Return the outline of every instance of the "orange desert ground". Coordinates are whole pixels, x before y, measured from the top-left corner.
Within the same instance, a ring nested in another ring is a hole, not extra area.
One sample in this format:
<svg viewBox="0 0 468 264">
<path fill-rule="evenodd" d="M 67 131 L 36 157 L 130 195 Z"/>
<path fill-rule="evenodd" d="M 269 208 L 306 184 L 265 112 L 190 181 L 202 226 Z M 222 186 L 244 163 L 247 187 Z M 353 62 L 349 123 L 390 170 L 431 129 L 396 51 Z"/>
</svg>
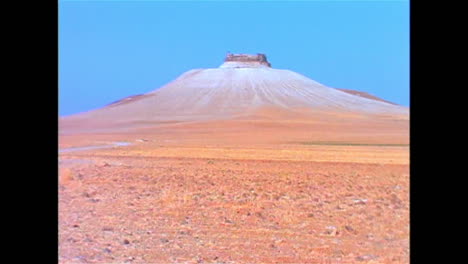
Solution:
<svg viewBox="0 0 468 264">
<path fill-rule="evenodd" d="M 229 54 L 218 69 L 196 69 L 185 73 L 172 82 L 147 94 L 130 96 L 99 109 L 59 118 L 59 263 L 384 263 L 409 263 L 409 109 L 362 92 L 328 87 L 292 71 L 272 68 L 264 55 Z"/>
</svg>

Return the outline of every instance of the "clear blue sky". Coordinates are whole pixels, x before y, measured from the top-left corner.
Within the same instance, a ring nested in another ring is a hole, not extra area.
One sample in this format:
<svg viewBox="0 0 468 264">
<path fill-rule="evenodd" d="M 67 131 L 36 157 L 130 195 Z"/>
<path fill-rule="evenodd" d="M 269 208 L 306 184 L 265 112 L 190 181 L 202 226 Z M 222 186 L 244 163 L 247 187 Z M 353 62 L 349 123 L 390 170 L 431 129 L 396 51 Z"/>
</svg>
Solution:
<svg viewBox="0 0 468 264">
<path fill-rule="evenodd" d="M 188 70 L 196 68 L 213 68 L 221 65 L 227 51 L 234 53 L 265 53 L 274 68 L 290 69 L 331 87 L 364 91 L 402 105 L 409 106 L 409 1 L 401 1 L 231 1 L 63 1 L 59 2 L 59 114 L 63 116 L 98 108 L 127 96 L 149 92 L 169 82 Z"/>
</svg>

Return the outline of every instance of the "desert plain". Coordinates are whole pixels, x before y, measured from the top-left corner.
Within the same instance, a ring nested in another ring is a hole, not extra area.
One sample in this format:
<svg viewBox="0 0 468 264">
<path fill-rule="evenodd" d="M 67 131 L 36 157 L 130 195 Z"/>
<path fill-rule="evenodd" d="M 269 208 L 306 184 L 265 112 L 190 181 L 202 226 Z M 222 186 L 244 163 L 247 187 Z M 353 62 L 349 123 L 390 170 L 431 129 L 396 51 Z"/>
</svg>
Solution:
<svg viewBox="0 0 468 264">
<path fill-rule="evenodd" d="M 59 133 L 59 263 L 346 263 L 409 263 L 409 121 L 407 116 L 373 116 L 362 114 L 329 113 L 311 114 L 307 117 L 263 109 L 250 118 L 191 122 L 164 122 L 110 132 Z M 112 145 L 116 142 L 125 142 L 129 145 Z"/>
</svg>

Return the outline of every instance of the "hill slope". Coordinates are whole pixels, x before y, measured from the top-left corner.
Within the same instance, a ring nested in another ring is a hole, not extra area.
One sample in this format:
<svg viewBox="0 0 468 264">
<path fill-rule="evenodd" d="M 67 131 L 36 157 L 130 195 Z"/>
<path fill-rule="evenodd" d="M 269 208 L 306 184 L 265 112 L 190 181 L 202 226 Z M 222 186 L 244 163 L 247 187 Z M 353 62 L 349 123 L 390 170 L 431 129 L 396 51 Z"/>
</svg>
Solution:
<svg viewBox="0 0 468 264">
<path fill-rule="evenodd" d="M 186 72 L 173 81 L 162 87 L 143 95 L 130 96 L 99 109 L 59 119 L 62 128 L 81 126 L 99 127 L 112 126 L 121 126 L 160 122 L 223 120 L 250 116 L 266 108 L 281 112 L 290 111 L 293 116 L 300 111 L 313 111 L 343 113 L 352 113 L 370 115 L 386 115 L 407 116 L 409 111 L 407 107 L 399 106 L 361 92 L 331 88 L 319 83 L 293 71 L 270 68 L 269 64 L 252 61 L 234 61 L 230 59 L 218 68 L 206 69 L 196 69 Z"/>
</svg>

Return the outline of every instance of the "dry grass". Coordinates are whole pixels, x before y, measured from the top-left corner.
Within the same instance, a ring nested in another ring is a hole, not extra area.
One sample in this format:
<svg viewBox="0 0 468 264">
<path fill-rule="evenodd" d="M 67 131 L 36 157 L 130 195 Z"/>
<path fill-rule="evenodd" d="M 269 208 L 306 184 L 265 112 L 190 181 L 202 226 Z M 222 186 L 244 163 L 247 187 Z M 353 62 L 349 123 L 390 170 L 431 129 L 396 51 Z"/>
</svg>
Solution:
<svg viewBox="0 0 468 264">
<path fill-rule="evenodd" d="M 368 255 L 375 255 L 374 263 L 408 263 L 408 164 L 367 163 L 302 161 L 257 159 L 249 159 L 250 152 L 243 152 L 236 149 L 224 150 L 225 155 L 237 158 L 220 158 L 217 149 L 204 152 L 211 158 L 191 157 L 196 151 L 177 148 L 179 156 L 162 157 L 137 147 L 62 155 L 62 158 L 94 160 L 95 164 L 73 164 L 67 170 L 83 175 L 78 186 L 65 183 L 60 193 L 60 263 L 88 262 L 97 263 L 120 263 L 132 258 L 132 263 L 197 263 L 269 263 L 282 262 L 305 263 L 321 260 L 337 263 L 358 263 Z M 356 147 L 332 146 L 343 149 L 335 155 L 356 155 Z M 256 158 L 265 154 L 268 150 L 258 150 Z M 269 150 L 272 158 L 279 153 L 274 150 Z M 102 166 L 102 161 L 116 165 Z M 400 147 L 401 153 L 408 150 Z M 126 238 L 130 244 L 122 243 Z"/>
</svg>

